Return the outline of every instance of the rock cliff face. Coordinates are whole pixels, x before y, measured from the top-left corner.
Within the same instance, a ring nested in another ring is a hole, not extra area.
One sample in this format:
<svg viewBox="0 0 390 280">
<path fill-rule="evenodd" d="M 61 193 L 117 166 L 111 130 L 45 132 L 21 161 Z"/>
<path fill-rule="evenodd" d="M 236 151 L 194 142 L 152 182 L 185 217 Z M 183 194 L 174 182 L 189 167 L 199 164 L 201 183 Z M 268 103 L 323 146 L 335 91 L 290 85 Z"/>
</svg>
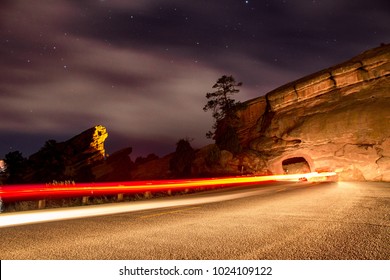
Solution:
<svg viewBox="0 0 390 280">
<path fill-rule="evenodd" d="M 276 174 L 303 171 L 308 169 L 312 171 L 331 170 L 338 172 L 340 180 L 361 180 L 390 181 L 390 45 L 384 45 L 378 48 L 367 51 L 346 62 L 303 78 L 276 89 L 261 97 L 247 102 L 245 108 L 238 114 L 241 120 L 240 125 L 236 127 L 242 146 L 259 154 L 265 165 L 252 172 L 270 172 Z"/>
<path fill-rule="evenodd" d="M 93 164 L 94 162 L 98 162 L 104 160 L 105 156 L 105 152 L 104 143 L 108 135 L 106 128 L 103 126 L 99 125 L 85 131 L 80 134 L 61 144 L 64 150 L 64 154 L 69 158 L 69 164 L 77 168 L 81 168 L 84 166 Z"/>
<path fill-rule="evenodd" d="M 102 163 L 105 158 L 104 142 L 108 136 L 108 134 L 105 127 L 100 125 L 89 129 L 74 137 L 64 142 L 57 142 L 53 140 L 47 141 L 44 147 L 38 152 L 30 156 L 28 160 L 29 171 L 25 181 L 30 181 L 37 182 L 48 183 L 54 180 L 71 180 L 84 181 L 93 180 L 97 177 L 93 173 L 92 168 Z"/>
<path fill-rule="evenodd" d="M 129 156 L 132 151 L 132 147 L 128 147 L 115 152 L 107 157 L 105 161 L 100 161 L 99 164 L 93 166 L 91 170 L 93 175 L 96 181 L 124 181 L 130 179 L 130 171 L 134 164 L 131 160 Z"/>
<path fill-rule="evenodd" d="M 169 167 L 171 158 L 172 158 L 173 154 L 169 154 L 161 158 L 157 158 L 144 162 L 137 164 L 132 168 L 131 173 L 131 180 L 146 180 L 163 179 L 172 177 Z"/>
</svg>

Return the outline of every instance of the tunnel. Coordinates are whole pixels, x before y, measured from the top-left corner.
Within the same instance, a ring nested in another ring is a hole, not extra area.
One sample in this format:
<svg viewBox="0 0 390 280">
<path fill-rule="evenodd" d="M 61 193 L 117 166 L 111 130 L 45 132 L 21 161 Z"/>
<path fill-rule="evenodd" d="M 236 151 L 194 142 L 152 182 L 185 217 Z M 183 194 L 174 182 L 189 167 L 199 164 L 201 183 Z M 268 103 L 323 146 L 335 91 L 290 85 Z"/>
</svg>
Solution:
<svg viewBox="0 0 390 280">
<path fill-rule="evenodd" d="M 282 161 L 282 167 L 285 174 L 295 174 L 310 173 L 311 171 L 310 166 L 306 159 L 303 157 L 291 157 L 293 158 L 289 158 Z"/>
</svg>

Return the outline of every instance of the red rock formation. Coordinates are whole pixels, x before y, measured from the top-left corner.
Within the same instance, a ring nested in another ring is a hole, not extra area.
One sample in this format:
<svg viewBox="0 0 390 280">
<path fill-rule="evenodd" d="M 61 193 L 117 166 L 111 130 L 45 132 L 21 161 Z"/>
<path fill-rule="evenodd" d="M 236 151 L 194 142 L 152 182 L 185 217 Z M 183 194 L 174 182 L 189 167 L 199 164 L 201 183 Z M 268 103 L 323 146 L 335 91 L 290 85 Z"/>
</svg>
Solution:
<svg viewBox="0 0 390 280">
<path fill-rule="evenodd" d="M 134 180 L 147 180 L 160 179 L 164 179 L 172 177 L 169 167 L 171 158 L 172 158 L 173 154 L 170 154 L 160 158 L 153 159 L 137 165 L 132 169 L 131 174 L 131 178 Z"/>
<path fill-rule="evenodd" d="M 85 131 L 61 144 L 64 146 L 64 151 L 66 155 L 70 158 L 71 164 L 80 167 L 104 160 L 105 156 L 105 152 L 104 143 L 108 135 L 106 128 L 102 125 L 98 125 Z"/>
<path fill-rule="evenodd" d="M 260 127 L 261 121 L 259 122 L 266 111 L 267 105 L 265 97 L 261 97 L 245 102 L 245 109 L 241 110 L 237 114 L 240 120 L 239 125 L 236 129 L 239 136 L 240 143 L 245 147 L 249 145 L 249 141 L 252 139 L 260 136 Z"/>
<path fill-rule="evenodd" d="M 104 162 L 105 156 L 104 142 L 108 136 L 105 126 L 98 125 L 83 132 L 67 141 L 58 143 L 53 140 L 48 141 L 40 151 L 30 156 L 28 161 L 29 169 L 26 179 L 27 182 L 35 182 L 48 183 L 54 180 L 61 180 L 92 181 L 96 179 L 91 168 Z"/>
<path fill-rule="evenodd" d="M 131 170 L 134 165 L 129 156 L 132 151 L 132 147 L 128 147 L 115 152 L 108 156 L 105 161 L 101 162 L 97 165 L 92 168 L 92 172 L 97 181 L 125 181 L 131 179 Z"/>
<path fill-rule="evenodd" d="M 240 112 L 241 124 L 237 129 L 242 145 L 255 151 L 260 152 L 267 163 L 263 168 L 264 173 L 267 169 L 274 173 L 285 173 L 283 162 L 291 158 L 300 158 L 306 161 L 311 170 L 333 170 L 339 173 L 339 178 L 343 180 L 361 180 L 390 181 L 390 45 L 385 45 L 366 52 L 346 62 L 295 81 L 272 91 L 265 96 L 247 102 L 247 107 Z"/>
</svg>

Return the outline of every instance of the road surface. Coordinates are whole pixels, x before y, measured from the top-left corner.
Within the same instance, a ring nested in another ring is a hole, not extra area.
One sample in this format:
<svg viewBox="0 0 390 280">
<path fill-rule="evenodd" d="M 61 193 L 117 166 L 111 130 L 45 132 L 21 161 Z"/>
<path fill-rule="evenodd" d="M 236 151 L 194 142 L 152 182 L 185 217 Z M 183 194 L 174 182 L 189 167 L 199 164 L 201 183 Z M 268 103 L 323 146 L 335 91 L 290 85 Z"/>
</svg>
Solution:
<svg viewBox="0 0 390 280">
<path fill-rule="evenodd" d="M 137 210 L 133 212 L 14 226 L 0 228 L 0 259 L 190 259 L 390 259 L 390 183 L 354 183 L 338 182 L 315 183 L 299 182 L 297 183 L 281 183 L 210 191 L 177 197 L 149 200 L 141 203 L 163 203 L 181 201 L 180 206 L 166 206 L 160 209 Z M 116 203 L 124 205 L 128 203 Z"/>
</svg>

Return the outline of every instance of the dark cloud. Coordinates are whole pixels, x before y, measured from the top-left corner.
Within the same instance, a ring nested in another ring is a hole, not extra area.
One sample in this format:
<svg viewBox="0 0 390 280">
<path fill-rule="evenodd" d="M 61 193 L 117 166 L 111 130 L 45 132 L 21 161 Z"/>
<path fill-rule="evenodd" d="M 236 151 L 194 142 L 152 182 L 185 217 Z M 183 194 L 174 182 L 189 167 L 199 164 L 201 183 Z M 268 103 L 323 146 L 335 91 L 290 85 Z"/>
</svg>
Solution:
<svg viewBox="0 0 390 280">
<path fill-rule="evenodd" d="M 198 1 L 164 0 L 97 0 L 73 1 L 57 0 L 37 3 L 24 1 L 0 1 L 0 118 L 0 157 L 12 147 L 27 154 L 50 138 L 63 140 L 97 124 L 106 125 L 110 135 L 107 141 L 109 153 L 125 146 L 133 146 L 135 155 L 153 152 L 161 154 L 174 149 L 178 138 L 195 138 L 193 145 L 199 147 L 209 142 L 204 136 L 212 123 L 211 115 L 202 111 L 206 93 L 222 74 L 231 74 L 244 84 L 237 99 L 242 101 L 262 95 L 278 86 L 345 60 L 367 49 L 389 42 L 390 26 L 388 1 L 377 0 L 369 1 L 326 0 L 298 1 L 281 0 L 247 1 L 234 0 Z"/>
</svg>

